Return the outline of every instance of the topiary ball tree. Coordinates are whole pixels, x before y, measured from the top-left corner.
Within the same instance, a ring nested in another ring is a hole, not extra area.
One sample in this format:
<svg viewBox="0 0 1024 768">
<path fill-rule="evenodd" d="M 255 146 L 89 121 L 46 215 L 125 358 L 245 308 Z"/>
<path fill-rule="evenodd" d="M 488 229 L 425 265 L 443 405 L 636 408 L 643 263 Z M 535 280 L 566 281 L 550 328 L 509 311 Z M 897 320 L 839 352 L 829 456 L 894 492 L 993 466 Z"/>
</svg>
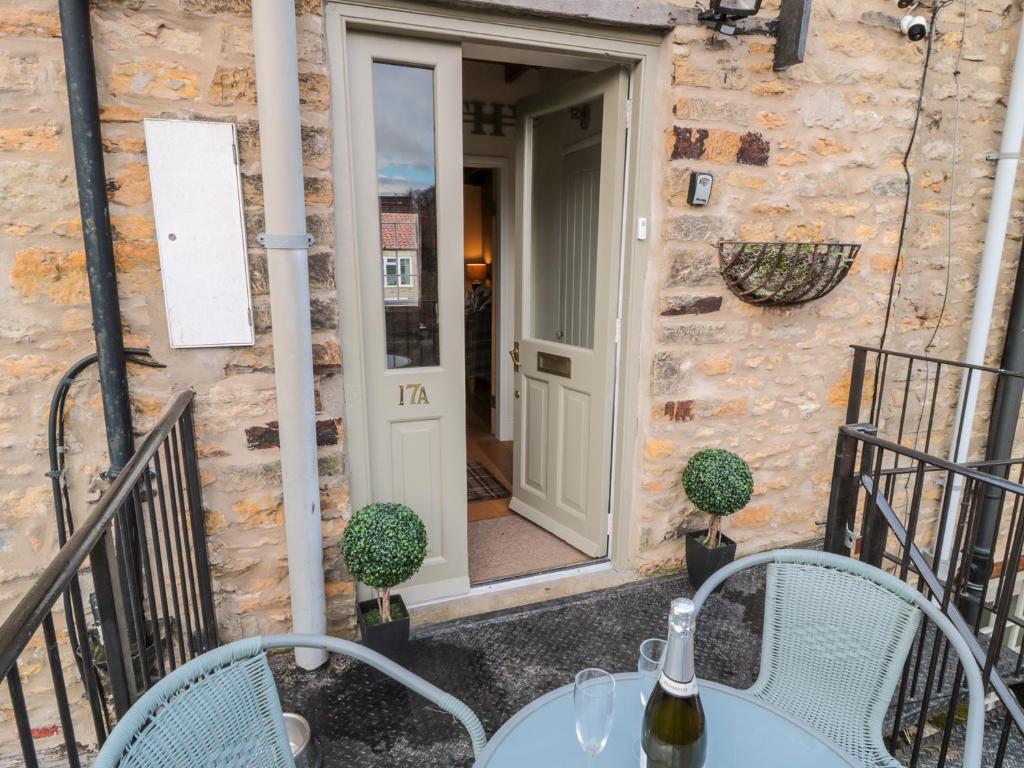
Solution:
<svg viewBox="0 0 1024 768">
<path fill-rule="evenodd" d="M 723 449 L 705 449 L 694 455 L 687 464 L 682 475 L 682 483 L 687 496 L 696 507 L 710 516 L 706 546 L 710 549 L 718 548 L 720 544 L 721 518 L 733 514 L 746 506 L 753 494 L 753 478 L 751 470 L 746 461 L 733 452 Z"/>
<path fill-rule="evenodd" d="M 391 621 L 391 589 L 415 575 L 423 564 L 427 550 L 427 535 L 423 522 L 409 507 L 396 503 L 372 503 L 358 510 L 351 518 L 343 536 L 342 553 L 347 568 L 355 579 L 376 590 L 382 624 Z"/>
</svg>

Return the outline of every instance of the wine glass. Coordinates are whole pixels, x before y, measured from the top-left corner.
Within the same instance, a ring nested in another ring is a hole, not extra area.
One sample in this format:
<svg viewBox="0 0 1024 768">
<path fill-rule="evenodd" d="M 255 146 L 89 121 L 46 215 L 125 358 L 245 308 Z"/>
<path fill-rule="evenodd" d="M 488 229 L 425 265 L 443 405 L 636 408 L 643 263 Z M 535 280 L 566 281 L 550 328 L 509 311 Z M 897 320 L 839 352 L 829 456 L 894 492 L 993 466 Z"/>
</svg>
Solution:
<svg viewBox="0 0 1024 768">
<path fill-rule="evenodd" d="M 649 638 L 641 643 L 638 664 L 638 671 L 640 675 L 640 695 L 642 706 L 646 707 L 647 702 L 661 673 L 664 663 L 664 656 L 667 640 L 660 638 Z"/>
<path fill-rule="evenodd" d="M 574 701 L 577 737 L 590 765 L 594 759 L 605 747 L 610 733 L 614 711 L 615 678 L 610 674 L 597 668 L 589 668 L 581 671 L 575 676 Z"/>
</svg>

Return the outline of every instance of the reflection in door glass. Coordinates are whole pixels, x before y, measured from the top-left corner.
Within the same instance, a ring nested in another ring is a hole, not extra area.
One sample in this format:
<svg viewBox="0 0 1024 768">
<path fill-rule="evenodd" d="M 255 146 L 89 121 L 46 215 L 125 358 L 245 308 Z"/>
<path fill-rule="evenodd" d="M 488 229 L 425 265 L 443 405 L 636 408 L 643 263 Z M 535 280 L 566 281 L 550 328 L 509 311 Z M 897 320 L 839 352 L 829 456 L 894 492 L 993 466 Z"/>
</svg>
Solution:
<svg viewBox="0 0 1024 768">
<path fill-rule="evenodd" d="M 589 102 L 542 115 L 533 120 L 532 163 L 532 240 L 531 257 L 532 293 L 532 334 L 534 338 L 593 349 L 595 320 L 597 244 L 601 151 L 602 101 L 600 97 Z"/>
<path fill-rule="evenodd" d="M 373 88 L 380 220 L 381 268 L 385 325 L 387 368 L 437 366 L 440 360 L 438 316 L 438 267 L 435 187 L 436 179 L 433 69 L 376 62 L 373 66 Z"/>
</svg>

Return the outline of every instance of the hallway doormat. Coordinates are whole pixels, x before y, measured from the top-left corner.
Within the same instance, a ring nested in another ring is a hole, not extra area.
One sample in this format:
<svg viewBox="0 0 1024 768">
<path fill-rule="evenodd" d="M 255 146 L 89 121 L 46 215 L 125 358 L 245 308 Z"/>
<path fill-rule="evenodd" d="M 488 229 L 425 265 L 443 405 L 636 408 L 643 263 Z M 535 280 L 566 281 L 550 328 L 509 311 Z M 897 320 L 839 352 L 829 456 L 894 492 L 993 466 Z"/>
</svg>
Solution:
<svg viewBox="0 0 1024 768">
<path fill-rule="evenodd" d="M 501 499 L 510 496 L 509 492 L 501 483 L 483 464 L 470 460 L 467 464 L 468 501 L 471 502 L 492 499 Z"/>
</svg>

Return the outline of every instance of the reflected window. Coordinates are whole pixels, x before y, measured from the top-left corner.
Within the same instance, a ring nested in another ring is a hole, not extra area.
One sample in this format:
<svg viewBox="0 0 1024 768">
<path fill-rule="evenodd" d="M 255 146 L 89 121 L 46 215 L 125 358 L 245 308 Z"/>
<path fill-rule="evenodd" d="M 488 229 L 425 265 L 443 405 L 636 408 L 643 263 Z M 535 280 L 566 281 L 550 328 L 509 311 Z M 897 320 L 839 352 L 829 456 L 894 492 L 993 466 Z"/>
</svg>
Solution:
<svg viewBox="0 0 1024 768">
<path fill-rule="evenodd" d="M 372 65 L 380 222 L 381 266 L 386 343 L 386 364 L 388 368 L 437 366 L 440 361 L 440 331 L 438 323 L 438 265 L 436 209 L 436 165 L 434 95 L 434 72 L 431 68 L 376 62 Z"/>
</svg>

